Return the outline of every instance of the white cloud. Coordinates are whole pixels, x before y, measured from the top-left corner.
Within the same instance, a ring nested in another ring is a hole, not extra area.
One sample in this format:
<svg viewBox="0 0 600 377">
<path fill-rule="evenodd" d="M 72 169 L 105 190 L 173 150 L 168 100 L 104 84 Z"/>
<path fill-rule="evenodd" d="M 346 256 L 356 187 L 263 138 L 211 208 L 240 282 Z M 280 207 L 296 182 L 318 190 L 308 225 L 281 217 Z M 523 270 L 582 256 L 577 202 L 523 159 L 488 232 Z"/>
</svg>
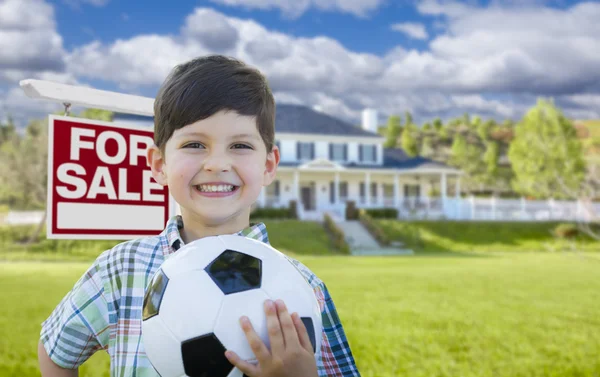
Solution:
<svg viewBox="0 0 600 377">
<path fill-rule="evenodd" d="M 65 52 L 63 48 L 61 36 L 56 31 L 53 8 L 42 0 L 5 0 L 0 3 L 0 70 L 13 70 L 18 69 L 22 71 L 54 70 L 59 71 L 63 69 L 64 63 L 63 59 Z"/>
<path fill-rule="evenodd" d="M 499 2 L 485 8 L 458 2 L 424 0 L 416 8 L 425 16 L 432 16 L 444 26 L 430 42 L 428 50 L 418 51 L 396 46 L 382 56 L 352 51 L 336 40 L 325 36 L 301 38 L 269 29 L 252 20 L 230 17 L 210 8 L 198 8 L 188 16 L 178 32 L 171 34 L 148 34 L 107 42 L 95 41 L 64 53 L 61 41 L 56 43 L 56 62 L 65 62 L 66 70 L 47 68 L 23 70 L 29 60 L 23 53 L 0 71 L 0 83 L 15 83 L 33 73 L 51 80 L 83 83 L 89 78 L 113 83 L 121 91 L 130 93 L 157 88 L 175 65 L 199 56 L 216 53 L 234 56 L 261 70 L 268 78 L 278 102 L 300 103 L 356 123 L 363 107 L 375 107 L 382 114 L 412 112 L 418 123 L 440 116 L 444 119 L 467 112 L 489 117 L 518 119 L 537 96 L 554 97 L 568 116 L 598 115 L 600 86 L 600 39 L 600 26 L 595 20 L 600 19 L 600 4 L 583 3 L 564 10 L 546 8 L 540 5 L 514 6 Z M 15 10 L 19 2 L 11 2 L 11 12 L 0 10 L 0 34 L 4 25 L 25 30 L 45 30 L 47 35 L 60 37 L 56 31 L 51 7 L 35 15 Z M 0 102 L 20 111 L 33 111 L 33 101 L 6 89 L 0 95 Z M 15 21 L 15 13 L 31 18 L 27 27 Z M 317 6 L 307 0 L 294 4 L 308 7 Z M 46 4 L 39 0 L 29 0 L 29 4 Z M 322 4 L 338 4 L 331 0 Z M 280 7 L 289 6 L 282 1 Z"/>
<path fill-rule="evenodd" d="M 106 5 L 111 1 L 109 0 L 63 0 L 65 4 L 66 4 L 74 8 L 79 8 L 84 4 L 88 4 L 97 7 L 102 7 Z"/>
<path fill-rule="evenodd" d="M 362 18 L 367 17 L 369 13 L 379 8 L 386 0 L 209 0 L 215 3 L 235 7 L 241 7 L 247 9 L 257 9 L 264 10 L 279 9 L 287 18 L 295 18 L 299 17 L 312 7 L 322 11 L 338 12 L 351 14 Z"/>
<path fill-rule="evenodd" d="M 425 40 L 428 38 L 428 34 L 424 25 L 420 23 L 407 22 L 403 23 L 398 23 L 391 25 L 391 29 L 395 31 L 401 32 L 407 35 L 412 38 L 421 40 Z"/>
</svg>

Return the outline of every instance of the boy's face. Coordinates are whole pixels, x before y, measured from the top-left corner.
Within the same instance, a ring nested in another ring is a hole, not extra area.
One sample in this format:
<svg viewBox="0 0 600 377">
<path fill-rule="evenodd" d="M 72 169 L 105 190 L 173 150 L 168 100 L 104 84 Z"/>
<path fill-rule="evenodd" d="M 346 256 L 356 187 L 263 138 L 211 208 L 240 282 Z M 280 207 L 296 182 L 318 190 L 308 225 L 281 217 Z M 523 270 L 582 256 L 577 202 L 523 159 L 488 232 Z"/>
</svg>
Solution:
<svg viewBox="0 0 600 377">
<path fill-rule="evenodd" d="M 258 131 L 254 117 L 241 116 L 234 111 L 217 113 L 206 119 L 185 126 L 175 131 L 166 144 L 164 157 L 154 145 L 148 152 L 148 160 L 151 166 L 155 180 L 162 185 L 168 185 L 171 194 L 180 205 L 185 224 L 188 219 L 193 223 L 198 222 L 204 226 L 220 226 L 238 228 L 247 226 L 251 206 L 256 200 L 263 186 L 269 185 L 273 181 L 279 161 L 279 152 L 275 146 L 272 152 L 267 154 L 266 147 Z"/>
</svg>

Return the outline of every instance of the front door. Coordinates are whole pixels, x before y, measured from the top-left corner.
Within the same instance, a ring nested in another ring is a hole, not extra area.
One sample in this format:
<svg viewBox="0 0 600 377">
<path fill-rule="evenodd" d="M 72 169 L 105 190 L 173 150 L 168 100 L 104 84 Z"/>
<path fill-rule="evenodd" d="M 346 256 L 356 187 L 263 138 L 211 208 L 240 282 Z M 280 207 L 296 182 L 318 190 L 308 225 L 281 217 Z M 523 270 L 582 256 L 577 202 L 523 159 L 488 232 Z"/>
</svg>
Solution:
<svg viewBox="0 0 600 377">
<path fill-rule="evenodd" d="M 311 187 L 301 187 L 301 199 L 303 206 L 304 210 L 310 210 L 314 209 L 312 205 L 312 202 Z"/>
</svg>

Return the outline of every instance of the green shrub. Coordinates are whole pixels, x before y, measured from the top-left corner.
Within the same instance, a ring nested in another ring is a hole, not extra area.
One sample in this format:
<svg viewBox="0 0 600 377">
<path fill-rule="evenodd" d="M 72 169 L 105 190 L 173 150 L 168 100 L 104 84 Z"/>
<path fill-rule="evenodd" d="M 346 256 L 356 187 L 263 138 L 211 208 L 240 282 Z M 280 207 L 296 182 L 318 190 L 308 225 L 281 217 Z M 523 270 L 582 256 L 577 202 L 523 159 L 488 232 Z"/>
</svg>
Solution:
<svg viewBox="0 0 600 377">
<path fill-rule="evenodd" d="M 572 238 L 576 237 L 579 233 L 579 230 L 575 224 L 567 223 L 563 223 L 558 225 L 554 228 L 553 233 L 556 237 L 563 238 Z"/>
<path fill-rule="evenodd" d="M 362 208 L 359 212 L 359 219 L 360 221 L 374 238 L 382 245 L 387 246 L 390 244 L 390 241 L 383 231 L 375 222 L 371 216 Z"/>
<path fill-rule="evenodd" d="M 294 219 L 298 219 L 297 202 L 296 200 L 291 200 L 289 206 L 289 213 L 291 218 Z"/>
<path fill-rule="evenodd" d="M 394 208 L 377 208 L 375 209 L 366 209 L 365 212 L 371 217 L 375 219 L 379 218 L 390 219 L 397 219 L 398 217 L 398 210 Z"/>
<path fill-rule="evenodd" d="M 350 254 L 350 248 L 345 239 L 345 235 L 337 226 L 331 217 L 327 213 L 324 216 L 324 227 L 331 238 L 334 246 L 339 251 L 344 254 Z"/>
<path fill-rule="evenodd" d="M 252 218 L 275 219 L 288 219 L 295 218 L 291 216 L 290 208 L 279 208 L 261 207 L 257 207 L 252 211 L 251 216 Z"/>
</svg>

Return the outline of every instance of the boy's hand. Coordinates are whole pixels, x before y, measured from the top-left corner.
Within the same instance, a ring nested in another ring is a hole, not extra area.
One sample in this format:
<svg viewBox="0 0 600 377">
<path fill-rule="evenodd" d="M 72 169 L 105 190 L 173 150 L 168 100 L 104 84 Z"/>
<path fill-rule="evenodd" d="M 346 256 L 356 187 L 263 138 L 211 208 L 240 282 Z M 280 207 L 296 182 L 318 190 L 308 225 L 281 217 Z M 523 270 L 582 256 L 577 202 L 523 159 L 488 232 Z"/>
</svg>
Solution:
<svg viewBox="0 0 600 377">
<path fill-rule="evenodd" d="M 316 363 L 311 344 L 306 328 L 297 313 L 290 315 L 283 301 L 279 300 L 275 303 L 268 299 L 265 303 L 265 311 L 267 319 L 267 326 L 271 348 L 270 352 L 245 316 L 240 319 L 241 326 L 256 357 L 259 365 L 254 365 L 241 359 L 233 351 L 227 351 L 226 356 L 231 363 L 249 377 L 318 377 Z"/>
</svg>

